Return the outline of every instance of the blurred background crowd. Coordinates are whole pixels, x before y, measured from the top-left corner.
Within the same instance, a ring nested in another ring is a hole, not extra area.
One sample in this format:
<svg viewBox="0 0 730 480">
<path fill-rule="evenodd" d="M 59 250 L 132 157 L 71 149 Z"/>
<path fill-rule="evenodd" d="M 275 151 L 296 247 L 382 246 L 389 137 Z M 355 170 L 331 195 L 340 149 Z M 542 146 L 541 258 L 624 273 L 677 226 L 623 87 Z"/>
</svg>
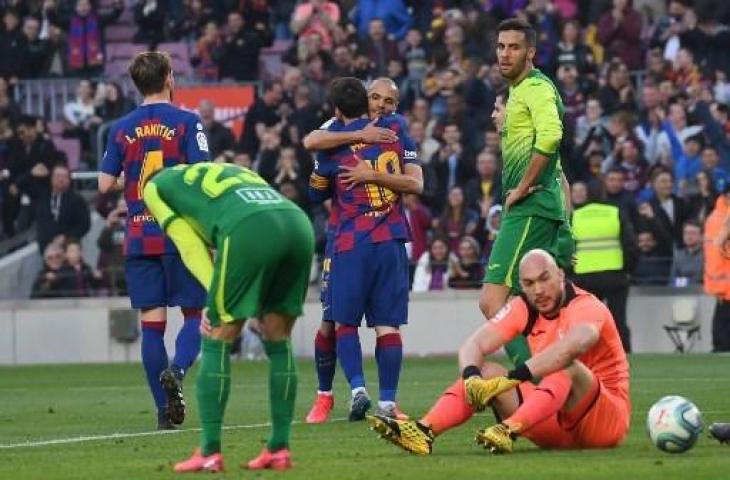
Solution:
<svg viewBox="0 0 730 480">
<path fill-rule="evenodd" d="M 535 65 L 556 81 L 566 108 L 561 153 L 574 207 L 600 198 L 619 207 L 632 228 L 631 261 L 624 266 L 634 284 L 683 286 L 702 283 L 704 222 L 730 183 L 730 2 L 719 0 L 388 0 L 334 1 L 312 0 L 0 0 L 0 199 L 3 239 L 7 243 L 29 231 L 35 232 L 45 264 L 33 287 L 33 297 L 124 294 L 122 242 L 126 209 L 122 200 L 85 193 L 72 178 L 98 167 L 99 127 L 133 109 L 137 100 L 123 74 L 109 75 L 110 51 L 131 45 L 180 51 L 187 63 L 176 69 L 178 83 L 257 82 L 257 95 L 243 117 L 244 127 L 238 136 L 209 99 L 197 104 L 215 159 L 251 167 L 311 215 L 322 252 L 327 209 L 308 202 L 306 190 L 313 156 L 301 147 L 301 139 L 333 115 L 326 101 L 327 84 L 336 76 L 355 76 L 365 81 L 387 75 L 400 87 L 399 113 L 405 114 L 424 169 L 425 188 L 422 196 L 406 195 L 405 204 L 415 239 L 409 246 L 414 291 L 478 287 L 500 221 L 500 137 L 490 117 L 496 96 L 504 86 L 495 58 L 496 24 L 513 15 L 528 20 L 539 31 Z M 23 109 L 24 85 L 32 79 L 77 77 L 78 81 L 56 120 Z M 89 231 L 94 209 L 105 222 L 97 238 L 98 261 L 89 266 L 78 243 Z"/>
</svg>

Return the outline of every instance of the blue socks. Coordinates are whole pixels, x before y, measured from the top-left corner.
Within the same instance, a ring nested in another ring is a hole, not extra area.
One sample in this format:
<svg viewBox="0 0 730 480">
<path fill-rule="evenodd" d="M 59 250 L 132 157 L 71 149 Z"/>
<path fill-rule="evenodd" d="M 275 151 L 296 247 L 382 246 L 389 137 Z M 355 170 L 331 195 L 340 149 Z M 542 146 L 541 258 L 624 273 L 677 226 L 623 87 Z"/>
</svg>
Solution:
<svg viewBox="0 0 730 480">
<path fill-rule="evenodd" d="M 336 355 L 352 390 L 365 387 L 365 382 L 362 364 L 362 352 L 357 328 L 352 326 L 342 325 L 338 325 L 336 332 Z"/>
<path fill-rule="evenodd" d="M 183 325 L 178 333 L 176 340 L 175 356 L 171 368 L 178 379 L 181 381 L 187 371 L 193 364 L 199 353 L 201 345 L 201 339 L 199 329 L 201 317 L 201 311 L 198 309 L 183 309 L 184 321 Z"/>
<path fill-rule="evenodd" d="M 401 368 L 403 353 L 401 337 L 399 332 L 387 334 L 377 337 L 375 353 L 379 377 L 379 400 L 385 402 L 395 402 Z"/>
<path fill-rule="evenodd" d="M 142 358 L 143 365 L 146 373 L 148 384 L 154 399 L 158 411 L 167 405 L 167 398 L 160 381 L 160 375 L 162 371 L 168 367 L 168 358 L 164 342 L 165 322 L 142 322 L 142 340 L 141 344 Z"/>
<path fill-rule="evenodd" d="M 315 340 L 315 362 L 319 386 L 318 389 L 321 392 L 328 392 L 332 390 L 333 382 L 335 373 L 337 356 L 336 349 L 336 341 L 334 333 L 327 336 L 318 330 Z"/>
</svg>

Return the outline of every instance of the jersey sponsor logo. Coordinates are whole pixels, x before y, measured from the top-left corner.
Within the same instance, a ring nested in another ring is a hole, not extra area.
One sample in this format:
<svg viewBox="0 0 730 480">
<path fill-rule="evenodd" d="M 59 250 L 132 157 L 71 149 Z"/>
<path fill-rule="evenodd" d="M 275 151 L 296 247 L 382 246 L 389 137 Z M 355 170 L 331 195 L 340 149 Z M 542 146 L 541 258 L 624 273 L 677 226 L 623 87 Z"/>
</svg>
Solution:
<svg viewBox="0 0 730 480">
<path fill-rule="evenodd" d="M 196 138 L 198 146 L 200 151 L 208 152 L 209 150 L 207 139 L 205 133 L 201 131 L 196 134 Z"/>
<path fill-rule="evenodd" d="M 505 305 L 494 315 L 494 316 L 490 321 L 494 323 L 497 323 L 504 319 L 510 312 L 511 310 L 511 304 L 509 303 Z"/>
<path fill-rule="evenodd" d="M 417 151 L 407 150 L 405 151 L 404 152 L 404 158 L 407 159 L 416 159 L 417 157 Z"/>
<path fill-rule="evenodd" d="M 247 203 L 263 205 L 267 205 L 279 203 L 283 201 L 282 197 L 275 191 L 270 188 L 245 187 L 236 190 L 236 194 Z"/>
</svg>

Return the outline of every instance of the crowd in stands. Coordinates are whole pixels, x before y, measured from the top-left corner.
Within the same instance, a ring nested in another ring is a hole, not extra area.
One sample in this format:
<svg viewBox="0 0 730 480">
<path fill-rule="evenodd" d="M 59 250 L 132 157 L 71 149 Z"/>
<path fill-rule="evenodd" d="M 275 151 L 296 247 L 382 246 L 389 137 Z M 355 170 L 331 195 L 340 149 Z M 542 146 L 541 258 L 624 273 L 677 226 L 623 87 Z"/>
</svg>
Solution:
<svg viewBox="0 0 730 480">
<path fill-rule="evenodd" d="M 215 120 L 213 103 L 203 101 L 198 107 L 216 159 L 252 167 L 311 215 L 322 251 L 327 210 L 308 203 L 306 190 L 313 157 L 301 147 L 301 139 L 332 115 L 325 98 L 331 78 L 348 75 L 367 81 L 384 75 L 392 78 L 400 88 L 399 112 L 405 115 L 424 169 L 425 185 L 422 197 L 406 195 L 405 203 L 414 237 L 409 249 L 416 291 L 477 287 L 500 222 L 500 135 L 490 117 L 496 96 L 505 86 L 496 63 L 496 24 L 512 15 L 527 20 L 539 30 L 535 65 L 555 80 L 565 105 L 562 159 L 575 207 L 595 194 L 622 208 L 636 232 L 638 259 L 631 273 L 633 284 L 685 285 L 702 283 L 702 225 L 730 181 L 730 2 L 719 0 L 341 0 L 126 0 L 0 0 L 3 16 L 0 32 L 0 196 L 5 237 L 28 225 L 22 206 L 32 204 L 46 263 L 33 291 L 42 296 L 69 280 L 81 291 L 123 291 L 123 277 L 98 274 L 98 269 L 119 268 L 124 207 L 114 198 L 99 199 L 97 209 L 108 221 L 98 243 L 103 252 L 97 269 L 88 269 L 66 241 L 65 250 L 54 238 L 82 238 L 89 217 L 70 195 L 54 208 L 54 199 L 65 198 L 54 183 L 54 164 L 65 161 L 49 141 L 43 120 L 25 116 L 13 100 L 13 88 L 19 79 L 73 75 L 80 77 L 76 100 L 66 106 L 63 135 L 80 139 L 87 167 L 94 169 L 95 127 L 134 108 L 118 86 L 100 77 L 104 60 L 105 30 L 130 8 L 137 28 L 133 41 L 154 47 L 161 42 L 186 42 L 195 82 L 262 81 L 258 60 L 261 50 L 274 44 L 288 45 L 281 58 L 284 65 L 279 78 L 266 78 L 245 118 L 245 128 L 238 139 L 226 125 Z M 63 215 L 66 200 L 75 218 Z"/>
</svg>

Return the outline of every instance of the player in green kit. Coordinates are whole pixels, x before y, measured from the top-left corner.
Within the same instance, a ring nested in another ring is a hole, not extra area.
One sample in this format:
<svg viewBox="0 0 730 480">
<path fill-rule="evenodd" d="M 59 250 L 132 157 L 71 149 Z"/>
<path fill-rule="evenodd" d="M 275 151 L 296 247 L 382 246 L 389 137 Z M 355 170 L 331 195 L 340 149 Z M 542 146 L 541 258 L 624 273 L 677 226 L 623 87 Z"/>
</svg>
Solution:
<svg viewBox="0 0 730 480">
<path fill-rule="evenodd" d="M 528 23 L 515 19 L 507 19 L 498 26 L 497 55 L 501 73 L 509 84 L 509 93 L 501 130 L 501 143 L 503 163 L 502 186 L 504 194 L 501 226 L 490 255 L 480 299 L 480 309 L 488 319 L 494 317 L 507 302 L 510 295 L 519 294 L 518 265 L 524 253 L 536 248 L 544 249 L 554 256 L 561 267 L 567 267 L 570 263 L 573 251 L 573 241 L 568 220 L 568 187 L 560 162 L 559 148 L 563 133 L 562 120 L 564 109 L 559 93 L 554 85 L 544 74 L 534 67 L 532 61 L 535 54 L 536 32 Z M 526 342 L 521 336 L 505 347 L 514 364 L 526 361 L 530 357 Z"/>
<path fill-rule="evenodd" d="M 174 465 L 175 472 L 222 471 L 221 436 L 222 421 L 230 388 L 230 350 L 232 342 L 240 332 L 245 318 L 260 317 L 266 355 L 269 359 L 269 395 L 272 429 L 268 443 L 260 455 L 245 466 L 250 469 L 286 469 L 291 467 L 289 438 L 297 385 L 297 375 L 289 338 L 294 321 L 302 312 L 314 247 L 313 233 L 309 219 L 297 206 L 282 196 L 253 171 L 232 165 L 205 162 L 164 169 L 152 177 L 144 188 L 144 201 L 150 211 L 177 247 L 186 266 L 207 289 L 206 309 L 203 316 L 201 360 L 197 380 L 197 394 L 202 430 L 201 445 L 188 460 Z M 210 256 L 210 248 L 216 251 L 214 261 Z"/>
</svg>

